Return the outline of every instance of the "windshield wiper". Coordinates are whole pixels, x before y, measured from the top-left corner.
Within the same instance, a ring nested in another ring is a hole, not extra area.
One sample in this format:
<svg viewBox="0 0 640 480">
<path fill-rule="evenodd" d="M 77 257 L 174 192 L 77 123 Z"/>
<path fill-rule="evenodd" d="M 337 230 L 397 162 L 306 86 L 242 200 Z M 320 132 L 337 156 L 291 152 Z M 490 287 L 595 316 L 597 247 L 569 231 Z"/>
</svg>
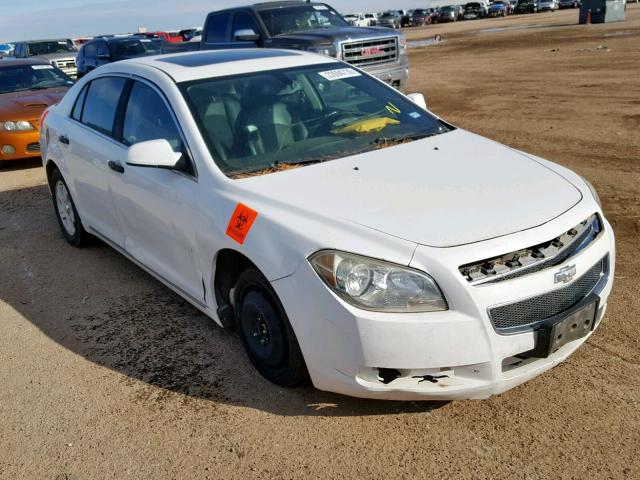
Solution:
<svg viewBox="0 0 640 480">
<path fill-rule="evenodd" d="M 393 137 L 379 137 L 374 140 L 373 144 L 377 147 L 391 146 L 407 142 L 409 142 L 431 137 L 444 132 L 432 132 L 428 133 L 422 133 L 410 135 L 401 135 Z"/>
</svg>

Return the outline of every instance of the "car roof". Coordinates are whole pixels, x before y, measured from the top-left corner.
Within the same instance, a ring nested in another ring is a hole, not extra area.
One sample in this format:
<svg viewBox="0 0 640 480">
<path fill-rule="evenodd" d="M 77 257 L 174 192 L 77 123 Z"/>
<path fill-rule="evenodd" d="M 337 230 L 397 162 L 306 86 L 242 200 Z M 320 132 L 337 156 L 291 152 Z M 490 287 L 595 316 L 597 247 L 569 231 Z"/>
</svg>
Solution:
<svg viewBox="0 0 640 480">
<path fill-rule="evenodd" d="M 16 42 L 14 43 L 31 43 L 50 42 L 58 42 L 63 41 L 68 42 L 73 41 L 69 38 L 64 38 L 59 38 L 42 39 L 34 40 L 24 40 Z"/>
<path fill-rule="evenodd" d="M 280 1 L 263 2 L 252 4 L 240 5 L 240 6 L 223 9 L 210 12 L 210 14 L 217 14 L 222 12 L 235 11 L 241 9 L 253 9 L 257 11 L 262 11 L 275 9 L 288 7 L 305 6 L 328 6 L 327 4 L 319 2 L 311 2 L 299 0 L 282 0 Z"/>
<path fill-rule="evenodd" d="M 255 72 L 307 66 L 321 64 L 341 64 L 335 59 L 307 52 L 288 50 L 272 49 L 247 48 L 243 49 L 209 50 L 197 52 L 190 52 L 142 57 L 116 62 L 114 69 L 124 66 L 133 64 L 149 66 L 162 71 L 172 78 L 177 83 L 205 78 L 218 77 Z"/>
<path fill-rule="evenodd" d="M 46 61 L 38 59 L 11 59 L 7 60 L 0 60 L 0 68 L 9 67 L 19 65 L 50 65 L 50 63 Z"/>
<path fill-rule="evenodd" d="M 297 6 L 320 5 L 326 5 L 319 2 L 310 2 L 298 0 L 284 0 L 282 1 L 262 2 L 251 5 L 257 10 L 263 10 L 268 9 L 288 7 Z"/>
</svg>

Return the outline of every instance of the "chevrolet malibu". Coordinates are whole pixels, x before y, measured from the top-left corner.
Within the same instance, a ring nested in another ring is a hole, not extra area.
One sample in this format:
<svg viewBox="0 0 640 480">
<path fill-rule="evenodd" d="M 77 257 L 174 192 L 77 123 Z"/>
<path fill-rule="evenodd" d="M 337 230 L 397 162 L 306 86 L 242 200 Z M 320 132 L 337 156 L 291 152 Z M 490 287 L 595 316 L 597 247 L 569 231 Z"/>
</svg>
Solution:
<svg viewBox="0 0 640 480">
<path fill-rule="evenodd" d="M 360 397 L 409 400 L 486 398 L 525 382 L 565 360 L 596 330 L 604 315 L 614 273 L 614 237 L 592 185 L 568 169 L 460 129 L 428 112 L 421 94 L 405 96 L 350 65 L 309 53 L 262 48 L 177 54 L 128 60 L 101 67 L 78 82 L 59 104 L 46 111 L 41 138 L 43 160 L 62 234 L 74 247 L 98 237 L 164 283 L 223 327 L 237 329 L 252 363 L 265 378 L 285 387 L 299 385 L 310 379 L 317 388 Z"/>
</svg>

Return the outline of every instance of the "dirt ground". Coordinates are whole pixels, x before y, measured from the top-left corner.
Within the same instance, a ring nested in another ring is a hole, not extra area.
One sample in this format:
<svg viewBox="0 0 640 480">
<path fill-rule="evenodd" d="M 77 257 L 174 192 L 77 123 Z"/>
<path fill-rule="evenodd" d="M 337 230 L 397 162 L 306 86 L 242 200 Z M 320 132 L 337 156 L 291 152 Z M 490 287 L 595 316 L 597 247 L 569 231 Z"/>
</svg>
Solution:
<svg viewBox="0 0 640 480">
<path fill-rule="evenodd" d="M 640 478 L 640 320 L 640 289 L 634 279 L 640 268 L 640 166 L 640 7 L 630 4 L 625 23 L 576 27 L 577 10 L 428 27 L 407 32 L 410 40 L 442 34 L 443 44 L 411 50 L 412 74 L 408 91 L 424 91 L 433 111 L 460 126 L 573 168 L 596 185 L 618 238 L 616 283 L 605 322 L 594 336 L 565 363 L 529 383 L 490 400 L 433 404 L 362 401 L 308 389 L 286 390 L 271 385 L 256 374 L 243 353 L 239 339 L 220 328 L 104 244 L 77 251 L 65 243 L 57 227 L 41 169 L 36 162 L 7 165 L 0 170 L 0 479 L 57 479 L 372 478 L 533 478 Z"/>
</svg>

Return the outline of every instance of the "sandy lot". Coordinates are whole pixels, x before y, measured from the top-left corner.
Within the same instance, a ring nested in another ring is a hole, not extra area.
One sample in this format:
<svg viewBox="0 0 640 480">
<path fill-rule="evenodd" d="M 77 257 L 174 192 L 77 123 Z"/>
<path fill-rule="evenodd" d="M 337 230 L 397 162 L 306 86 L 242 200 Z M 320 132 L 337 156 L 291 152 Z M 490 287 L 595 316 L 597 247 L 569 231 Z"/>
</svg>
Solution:
<svg viewBox="0 0 640 480">
<path fill-rule="evenodd" d="M 409 91 L 424 91 L 433 110 L 455 124 L 573 168 L 596 184 L 618 240 L 616 284 L 605 322 L 589 342 L 565 363 L 527 384 L 485 402 L 398 403 L 363 401 L 320 392 L 311 388 L 284 390 L 267 383 L 252 370 L 237 337 L 220 329 L 145 273 L 103 244 L 76 251 L 61 238 L 38 163 L 5 166 L 0 172 L 0 479 L 340 478 L 640 478 L 640 348 L 640 289 L 634 279 L 640 268 L 639 243 L 640 221 L 640 8 L 631 4 L 624 23 L 584 27 L 576 26 L 577 10 L 437 26 L 409 31 L 411 40 L 441 34 L 447 40 L 441 45 L 411 50 L 412 76 Z"/>
</svg>

